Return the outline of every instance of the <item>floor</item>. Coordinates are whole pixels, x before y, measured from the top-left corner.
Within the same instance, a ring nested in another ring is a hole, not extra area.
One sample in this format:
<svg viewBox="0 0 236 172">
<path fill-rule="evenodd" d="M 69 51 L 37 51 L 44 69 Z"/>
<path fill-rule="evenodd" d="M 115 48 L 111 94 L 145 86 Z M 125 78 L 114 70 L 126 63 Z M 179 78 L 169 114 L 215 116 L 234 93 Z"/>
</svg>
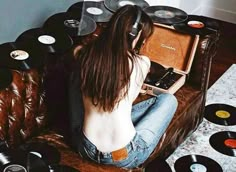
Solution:
<svg viewBox="0 0 236 172">
<path fill-rule="evenodd" d="M 210 121 L 204 118 L 203 122 L 199 126 L 197 130 L 183 142 L 167 160 L 167 161 L 173 172 L 183 172 L 175 169 L 177 164 L 181 157 L 186 156 L 191 160 L 191 164 L 198 164 L 198 166 L 201 170 L 194 170 L 191 172 L 206 172 L 206 169 L 211 172 L 210 168 L 212 167 L 209 161 L 213 160 L 215 164 L 213 168 L 216 168 L 217 164 L 222 168 L 223 172 L 236 172 L 236 149 L 232 149 L 232 154 L 228 155 L 221 153 L 213 148 L 210 143 L 210 139 L 213 134 L 224 131 L 231 132 L 236 132 L 236 125 L 230 126 L 225 126 L 213 123 Z M 236 64 L 233 64 L 208 90 L 207 95 L 206 106 L 213 104 L 226 104 L 231 106 L 236 107 Z M 203 156 L 200 160 L 201 163 L 197 163 L 192 156 L 194 155 L 199 155 L 195 157 Z M 187 162 L 182 166 L 182 170 L 187 163 Z M 217 169 L 214 169 L 214 172 L 218 172 Z M 230 115 L 235 115 L 234 113 Z M 185 170 L 182 171 L 185 172 Z"/>
<path fill-rule="evenodd" d="M 213 103 L 220 103 L 229 104 L 236 107 L 236 48 L 236 24 L 219 21 L 221 26 L 221 35 L 218 49 L 216 57 L 213 59 L 212 64 L 211 73 L 209 83 L 209 88 L 207 94 L 206 106 Z M 180 146 L 167 160 L 168 163 L 171 168 L 172 172 L 175 172 L 174 164 L 178 158 L 191 153 L 195 155 L 207 155 L 221 166 L 224 172 L 236 172 L 236 157 L 229 156 L 218 152 L 209 145 L 209 137 L 214 133 L 218 131 L 232 131 L 236 132 L 236 126 L 223 126 L 215 124 L 205 119 L 204 119 L 196 131 L 182 144 Z M 206 171 L 205 167 L 201 166 L 197 166 L 202 170 L 192 170 L 192 172 L 202 172 Z"/>
</svg>

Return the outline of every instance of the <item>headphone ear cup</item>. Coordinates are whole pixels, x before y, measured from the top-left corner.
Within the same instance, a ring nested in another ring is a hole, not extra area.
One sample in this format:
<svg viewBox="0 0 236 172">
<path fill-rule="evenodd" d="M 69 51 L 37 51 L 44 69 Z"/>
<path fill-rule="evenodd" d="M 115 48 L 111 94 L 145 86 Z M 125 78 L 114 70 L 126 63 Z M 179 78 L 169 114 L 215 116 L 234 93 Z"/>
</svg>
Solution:
<svg viewBox="0 0 236 172">
<path fill-rule="evenodd" d="M 130 39 L 133 41 L 136 37 L 138 33 L 137 29 L 136 28 L 132 28 L 132 30 L 129 34 Z"/>
</svg>

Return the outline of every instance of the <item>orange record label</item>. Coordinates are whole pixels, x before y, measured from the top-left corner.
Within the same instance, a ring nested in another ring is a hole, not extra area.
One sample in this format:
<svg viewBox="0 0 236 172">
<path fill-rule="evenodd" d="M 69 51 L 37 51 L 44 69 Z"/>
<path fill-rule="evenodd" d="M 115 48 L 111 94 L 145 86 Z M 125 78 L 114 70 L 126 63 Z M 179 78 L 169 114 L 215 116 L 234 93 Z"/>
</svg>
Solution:
<svg viewBox="0 0 236 172">
<path fill-rule="evenodd" d="M 235 149 L 236 149 L 236 139 L 226 139 L 224 142 L 224 144 L 228 147 Z"/>
<path fill-rule="evenodd" d="M 186 24 L 189 24 L 187 25 L 193 28 L 199 29 L 204 27 L 204 23 L 203 23 L 199 21 L 190 21 Z"/>
<path fill-rule="evenodd" d="M 217 117 L 225 119 L 230 117 L 230 113 L 226 111 L 222 110 L 217 110 L 219 111 L 215 111 L 217 112 L 215 113 Z"/>
</svg>

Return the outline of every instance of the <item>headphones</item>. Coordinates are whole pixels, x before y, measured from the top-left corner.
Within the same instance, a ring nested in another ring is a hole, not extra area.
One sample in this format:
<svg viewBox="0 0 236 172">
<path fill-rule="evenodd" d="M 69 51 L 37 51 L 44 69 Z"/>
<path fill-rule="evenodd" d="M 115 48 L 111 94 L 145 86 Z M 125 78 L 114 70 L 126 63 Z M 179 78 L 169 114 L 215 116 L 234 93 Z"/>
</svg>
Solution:
<svg viewBox="0 0 236 172">
<path fill-rule="evenodd" d="M 138 29 L 138 25 L 140 21 L 142 14 L 142 13 L 141 9 L 137 6 L 136 7 L 138 11 L 137 14 L 138 12 L 137 17 L 134 24 L 133 25 L 130 33 L 129 34 L 132 40 L 135 39 L 135 38 L 138 34 L 139 30 Z"/>
</svg>

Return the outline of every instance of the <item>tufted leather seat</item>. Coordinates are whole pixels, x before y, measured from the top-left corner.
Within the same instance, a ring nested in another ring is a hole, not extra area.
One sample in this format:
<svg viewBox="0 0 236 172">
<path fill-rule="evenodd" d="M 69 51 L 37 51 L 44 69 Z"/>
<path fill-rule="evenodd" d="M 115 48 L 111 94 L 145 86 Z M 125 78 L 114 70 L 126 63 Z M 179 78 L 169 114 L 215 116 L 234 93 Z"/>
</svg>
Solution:
<svg viewBox="0 0 236 172">
<path fill-rule="evenodd" d="M 43 128 L 45 127 L 47 119 L 46 116 L 45 95 L 45 91 L 43 85 L 43 74 L 38 71 L 39 70 L 31 69 L 33 70 L 23 71 L 12 70 L 13 80 L 10 86 L 0 91 L 0 140 L 6 140 L 10 146 L 16 146 L 21 143 L 25 140 L 39 132 Z"/>
<path fill-rule="evenodd" d="M 219 36 L 219 32 L 211 35 L 201 36 L 198 45 L 191 72 L 185 85 L 174 94 L 177 98 L 179 105 L 174 117 L 153 153 L 151 155 L 149 159 L 139 168 L 131 170 L 123 169 L 111 166 L 101 165 L 83 159 L 66 144 L 65 137 L 63 137 L 60 127 L 56 125 L 45 131 L 47 122 L 51 114 L 47 110 L 45 100 L 45 87 L 44 80 L 45 78 L 44 73 L 36 70 L 23 71 L 25 72 L 12 70 L 13 76 L 13 82 L 9 87 L 3 90 L 0 90 L 0 139 L 5 140 L 11 145 L 15 146 L 33 137 L 33 141 L 47 142 L 57 148 L 61 154 L 61 164 L 72 166 L 82 172 L 98 172 L 111 171 L 115 172 L 128 171 L 143 171 L 150 161 L 156 158 L 166 159 L 186 138 L 189 135 L 196 129 L 203 119 L 203 113 L 205 105 L 206 93 L 208 85 L 212 59 L 215 56 L 218 44 Z M 61 115 L 57 114 L 63 122 L 59 123 L 61 126 L 66 118 L 66 112 Z M 135 101 L 137 102 L 147 98 L 149 96 L 141 96 Z M 61 66 L 61 70 L 66 70 L 67 68 L 62 64 Z M 52 121 L 58 119 L 58 116 L 53 116 Z M 58 70 L 58 63 L 53 68 Z M 61 101 L 65 101 L 65 97 L 61 97 Z M 64 80 L 68 76 L 64 73 Z M 60 63 L 66 63 L 63 59 Z M 59 91 L 63 90 L 60 86 Z M 50 84 L 54 84 L 56 90 L 56 84 L 52 83 Z"/>
</svg>

